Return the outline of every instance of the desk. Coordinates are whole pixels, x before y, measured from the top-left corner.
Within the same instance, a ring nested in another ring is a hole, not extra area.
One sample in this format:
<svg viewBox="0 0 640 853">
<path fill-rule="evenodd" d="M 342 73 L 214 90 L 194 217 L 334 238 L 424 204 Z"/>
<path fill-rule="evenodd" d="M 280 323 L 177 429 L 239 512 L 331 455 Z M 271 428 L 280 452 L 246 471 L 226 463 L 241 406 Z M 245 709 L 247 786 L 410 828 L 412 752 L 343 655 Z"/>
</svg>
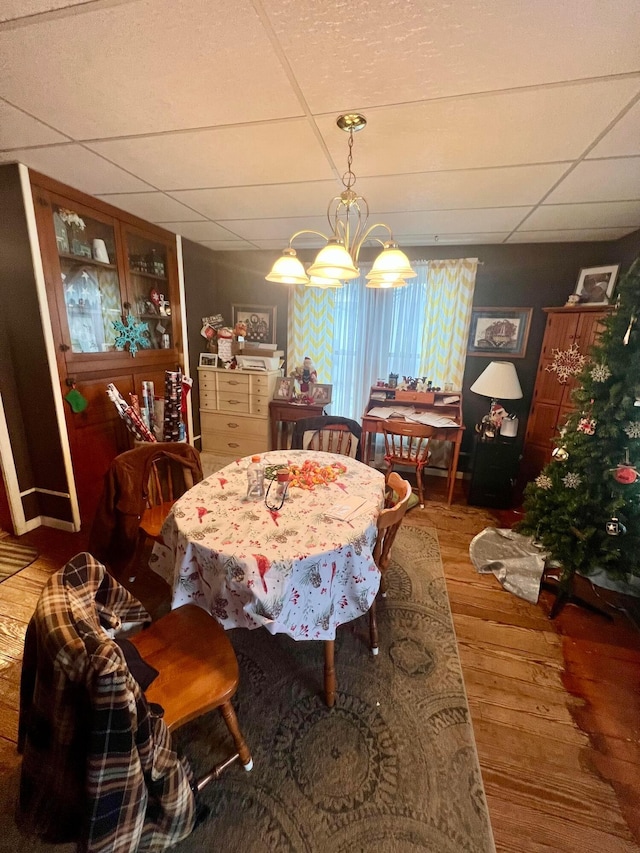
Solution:
<svg viewBox="0 0 640 853">
<path fill-rule="evenodd" d="M 212 613 L 226 629 L 240 627 L 252 629 L 263 627 L 272 633 L 285 633 L 297 640 L 322 640 L 331 642 L 331 670 L 336 627 L 367 613 L 379 588 L 380 574 L 371 556 L 377 535 L 376 519 L 384 501 L 384 475 L 351 458 L 321 452 L 291 451 L 263 454 L 266 465 L 290 462 L 298 465 L 310 457 L 325 466 L 340 461 L 347 469 L 334 483 L 316 486 L 313 492 L 291 487 L 283 507 L 276 514 L 269 511 L 263 502 L 246 502 L 246 470 L 251 458 L 240 459 L 195 486 L 176 502 L 162 529 L 165 546 L 155 544 L 151 566 L 172 588 L 172 609 L 186 603 L 195 603 Z M 332 519 L 326 514 L 347 495 L 364 501 L 359 515 L 346 522 Z"/>
<path fill-rule="evenodd" d="M 369 410 L 375 407 L 393 408 L 393 412 L 400 412 L 403 406 L 409 406 L 418 411 L 427 411 L 452 418 L 460 425 L 456 427 L 445 427 L 437 430 L 433 436 L 434 440 L 452 442 L 453 448 L 449 462 L 447 482 L 447 503 L 451 504 L 455 485 L 456 475 L 464 429 L 462 421 L 462 395 L 450 392 L 430 392 L 425 394 L 406 392 L 396 399 L 395 391 L 374 386 L 371 390 L 374 395 L 386 394 L 386 400 L 381 400 L 371 396 L 362 420 L 362 443 L 363 447 L 362 460 L 369 465 L 373 459 L 372 448 L 374 435 L 381 432 L 388 419 L 375 417 L 368 414 Z M 453 396 L 458 397 L 457 401 L 449 405 L 442 405 L 442 400 Z"/>
<path fill-rule="evenodd" d="M 271 448 L 275 450 L 286 449 L 290 446 L 291 434 L 288 425 L 302 419 L 321 416 L 325 414 L 323 406 L 318 404 L 301 404 L 285 401 L 274 400 L 269 403 L 269 409 L 271 429 Z M 286 432 L 286 441 L 282 441 Z M 285 430 L 283 424 L 288 424 Z"/>
</svg>

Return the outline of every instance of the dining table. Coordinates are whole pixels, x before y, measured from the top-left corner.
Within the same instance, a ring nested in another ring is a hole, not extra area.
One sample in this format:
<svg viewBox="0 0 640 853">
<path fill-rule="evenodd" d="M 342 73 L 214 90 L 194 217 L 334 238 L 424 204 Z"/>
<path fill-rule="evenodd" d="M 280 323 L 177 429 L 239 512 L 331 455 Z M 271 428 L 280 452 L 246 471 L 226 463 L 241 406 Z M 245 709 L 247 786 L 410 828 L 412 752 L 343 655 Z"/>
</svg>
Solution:
<svg viewBox="0 0 640 853">
<path fill-rule="evenodd" d="M 225 628 L 265 629 L 273 634 L 284 633 L 296 640 L 324 640 L 325 660 L 325 698 L 330 707 L 335 699 L 334 641 L 337 627 L 368 612 L 380 585 L 380 572 L 372 557 L 377 535 L 377 517 L 384 504 L 385 482 L 384 474 L 350 457 L 318 451 L 288 450 L 267 452 L 261 456 L 266 469 L 264 500 L 247 499 L 247 469 L 252 457 L 238 459 L 195 485 L 175 502 L 162 528 L 163 543 L 154 545 L 150 565 L 172 588 L 172 609 L 193 602 L 209 611 Z M 292 475 L 281 507 L 275 499 L 277 470 L 287 467 Z"/>
</svg>

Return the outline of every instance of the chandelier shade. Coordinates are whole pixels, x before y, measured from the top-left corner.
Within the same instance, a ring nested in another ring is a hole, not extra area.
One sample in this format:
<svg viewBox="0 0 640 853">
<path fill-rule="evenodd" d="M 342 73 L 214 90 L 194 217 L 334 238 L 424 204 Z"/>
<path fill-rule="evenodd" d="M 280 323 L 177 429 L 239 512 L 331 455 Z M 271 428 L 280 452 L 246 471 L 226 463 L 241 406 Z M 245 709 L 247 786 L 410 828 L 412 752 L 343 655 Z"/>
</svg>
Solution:
<svg viewBox="0 0 640 853">
<path fill-rule="evenodd" d="M 382 251 L 375 260 L 372 269 L 366 277 L 368 281 L 367 287 L 384 288 L 400 287 L 407 284 L 406 279 L 415 277 L 417 273 L 413 270 L 406 254 L 399 249 L 389 226 L 381 222 L 367 226 L 369 211 L 368 201 L 353 189 L 356 179 L 352 166 L 353 134 L 366 127 L 366 119 L 362 115 L 354 113 L 339 116 L 337 122 L 338 128 L 349 133 L 347 169 L 341 179 L 345 190 L 330 200 L 327 210 L 330 232 L 328 236 L 320 232 L 306 229 L 297 232 L 290 238 L 288 246 L 274 264 L 265 280 L 286 284 L 302 284 L 318 288 L 336 287 L 359 276 L 358 259 L 362 246 L 370 239 L 382 245 Z M 323 238 L 327 242 L 306 272 L 297 257 L 292 245 L 294 239 L 303 234 L 314 234 Z M 387 233 L 385 243 L 372 233 L 383 228 Z M 327 279 L 334 283 L 327 284 Z"/>
</svg>

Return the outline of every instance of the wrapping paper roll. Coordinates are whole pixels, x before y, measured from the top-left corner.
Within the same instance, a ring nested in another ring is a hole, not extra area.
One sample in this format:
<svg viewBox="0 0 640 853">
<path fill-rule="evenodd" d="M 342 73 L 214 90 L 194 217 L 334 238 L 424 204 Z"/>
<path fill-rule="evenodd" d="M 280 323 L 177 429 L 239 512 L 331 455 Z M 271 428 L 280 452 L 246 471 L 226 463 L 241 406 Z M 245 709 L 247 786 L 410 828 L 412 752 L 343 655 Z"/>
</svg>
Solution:
<svg viewBox="0 0 640 853">
<path fill-rule="evenodd" d="M 182 389 L 182 374 L 180 370 L 177 371 L 165 371 L 165 392 L 163 426 L 163 440 L 175 442 L 181 440 L 181 426 L 182 422 L 181 413 Z"/>
</svg>

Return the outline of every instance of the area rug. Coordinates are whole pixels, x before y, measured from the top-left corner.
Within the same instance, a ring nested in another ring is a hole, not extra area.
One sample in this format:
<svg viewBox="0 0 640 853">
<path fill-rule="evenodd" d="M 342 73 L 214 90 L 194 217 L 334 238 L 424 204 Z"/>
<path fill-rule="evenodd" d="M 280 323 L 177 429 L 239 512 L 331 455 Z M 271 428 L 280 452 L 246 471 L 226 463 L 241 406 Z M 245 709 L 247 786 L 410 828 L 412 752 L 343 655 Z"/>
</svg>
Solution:
<svg viewBox="0 0 640 853">
<path fill-rule="evenodd" d="M 336 642 L 337 699 L 331 711 L 323 702 L 323 649 L 321 643 L 299 642 L 261 630 L 228 632 L 240 662 L 241 681 L 235 704 L 238 718 L 254 758 L 254 770 L 249 774 L 236 762 L 199 795 L 211 811 L 207 819 L 171 851 L 182 853 L 221 850 L 254 853 L 495 853 L 435 530 L 404 527 L 397 536 L 388 573 L 388 597 L 378 599 L 379 654 L 375 659 L 368 649 L 368 616 L 339 628 Z M 183 727 L 175 736 L 199 777 L 231 752 L 231 740 L 217 710 Z M 17 787 L 17 770 L 0 798 L 0 849 L 18 853 L 71 853 L 71 845 L 54 847 L 21 838 L 7 812 Z"/>
<path fill-rule="evenodd" d="M 433 853 L 485 853 L 494 847 L 435 531 L 404 527 L 398 534 L 388 575 L 388 596 L 378 599 L 380 653 L 375 659 L 368 650 L 368 616 L 339 629 L 336 641 L 337 700 L 331 711 L 322 700 L 323 652 L 321 643 L 298 642 L 262 631 L 233 630 L 229 634 L 240 662 L 241 681 L 236 704 L 238 718 L 254 758 L 254 770 L 248 774 L 236 763 L 201 793 L 211 811 L 210 818 L 174 849 L 178 853 L 218 849 L 226 850 L 331 853 L 426 851 Z M 184 727 L 177 735 L 198 776 L 223 756 L 219 743 L 228 751 L 230 741 L 216 711 Z"/>
<path fill-rule="evenodd" d="M 0 540 L 0 583 L 9 577 L 27 566 L 38 557 L 38 551 L 33 548 L 15 543 L 9 538 L 4 538 Z"/>
</svg>

